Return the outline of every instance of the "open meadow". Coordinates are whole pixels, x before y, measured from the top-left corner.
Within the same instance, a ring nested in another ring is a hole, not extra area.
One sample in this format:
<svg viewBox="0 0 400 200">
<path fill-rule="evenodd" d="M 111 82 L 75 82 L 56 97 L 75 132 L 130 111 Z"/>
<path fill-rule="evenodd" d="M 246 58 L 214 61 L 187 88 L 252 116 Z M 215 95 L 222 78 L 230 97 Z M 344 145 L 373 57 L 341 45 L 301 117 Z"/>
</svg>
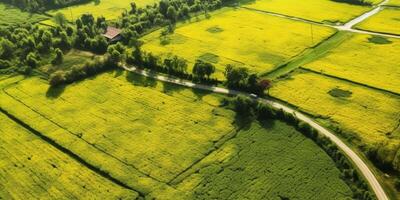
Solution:
<svg viewBox="0 0 400 200">
<path fill-rule="evenodd" d="M 127 0 L 96 0 L 86 4 L 82 4 L 54 10 L 46 12 L 51 15 L 55 15 L 57 13 L 63 13 L 69 21 L 73 21 L 83 14 L 89 13 L 96 17 L 102 16 L 109 20 L 114 20 L 118 18 L 126 10 L 130 10 L 130 3 L 134 1 Z M 147 5 L 151 5 L 155 3 L 155 0 L 140 0 L 135 2 L 138 7 L 143 7 Z"/>
<path fill-rule="evenodd" d="M 252 73 L 268 72 L 308 48 L 312 47 L 336 32 L 330 28 L 303 23 L 244 9 L 233 9 L 227 8 L 216 12 L 212 13 L 210 18 L 179 25 L 173 34 L 166 36 L 167 38 L 160 37 L 160 31 L 156 31 L 143 37 L 144 44 L 142 49 L 164 57 L 170 54 L 177 55 L 186 59 L 191 67 L 196 59 L 200 59 L 212 63 L 216 66 L 217 72 L 216 77 L 222 78 L 224 69 L 227 64 L 232 64 L 242 66 L 246 66 Z"/>
<path fill-rule="evenodd" d="M 95 196 L 100 195 L 107 199 L 134 199 L 139 196 L 136 192 L 125 189 L 106 179 L 100 176 L 64 153 L 33 134 L 33 133 L 23 128 L 5 115 L 0 112 L 0 167 L 0 199 L 89 199 Z"/>
<path fill-rule="evenodd" d="M 220 96 L 178 87 L 162 83 L 139 76 L 118 71 L 113 73 L 109 72 L 91 79 L 80 82 L 59 90 L 49 90 L 47 83 L 37 78 L 31 78 L 17 82 L 9 81 L 5 83 L 0 96 L 0 107 L 5 107 L 9 113 L 52 140 L 108 174 L 142 194 L 165 199 L 191 199 L 195 197 L 215 197 L 220 188 L 226 196 L 240 197 L 252 195 L 259 198 L 267 196 L 274 197 L 285 196 L 289 197 L 319 199 L 334 199 L 352 196 L 350 189 L 340 177 L 339 171 L 330 157 L 314 143 L 293 128 L 280 122 L 272 122 L 261 125 L 244 126 L 236 124 L 233 111 L 220 107 Z M 236 191 L 230 191 L 224 187 L 226 181 L 235 185 Z M 253 190 L 245 189 L 250 185 L 254 185 Z M 217 186 L 209 193 L 207 188 Z M 222 176 L 215 176 L 220 173 L 223 167 Z M 198 171 L 194 168 L 205 168 Z"/>
<path fill-rule="evenodd" d="M 332 24 L 337 23 L 344 23 L 366 12 L 373 8 L 369 6 L 352 5 L 345 3 L 336 2 L 331 0 L 300 0 L 302 1 L 294 0 L 254 0 L 247 4 L 243 4 L 244 7 L 257 10 L 271 12 L 305 19 L 317 22 L 323 22 Z M 369 2 L 375 4 L 380 2 L 380 0 L 370 0 Z"/>
<path fill-rule="evenodd" d="M 386 38 L 378 36 L 373 36 L 361 34 L 355 34 L 348 40 L 342 43 L 336 48 L 332 49 L 321 58 L 304 66 L 305 68 L 333 76 L 353 81 L 362 84 L 400 94 L 400 57 L 397 55 L 400 55 L 400 39 Z"/>
<path fill-rule="evenodd" d="M 395 34 L 400 35 L 400 8 L 393 8 L 389 7 L 384 9 L 377 14 L 371 17 L 359 24 L 357 24 L 356 28 L 364 30 L 372 31 L 377 32 Z"/>
<path fill-rule="evenodd" d="M 270 94 L 275 97 L 296 106 L 303 111 L 310 114 L 315 117 L 318 121 L 334 130 L 338 128 L 343 132 L 344 136 L 353 139 L 353 142 L 363 148 L 373 147 L 374 149 L 378 149 L 378 155 L 382 161 L 399 169 L 400 169 L 400 159 L 399 155 L 400 141 L 400 131 L 399 126 L 400 112 L 400 96 L 372 89 L 362 86 L 304 70 L 298 70 L 277 82 L 275 86 L 271 89 Z"/>
<path fill-rule="evenodd" d="M 33 14 L 28 12 L 24 12 L 19 9 L 12 6 L 6 5 L 2 3 L 0 3 L 0 27 L 5 26 L 17 24 L 28 23 L 34 23 L 48 19 L 48 17 L 43 15 L 37 14 Z"/>
</svg>

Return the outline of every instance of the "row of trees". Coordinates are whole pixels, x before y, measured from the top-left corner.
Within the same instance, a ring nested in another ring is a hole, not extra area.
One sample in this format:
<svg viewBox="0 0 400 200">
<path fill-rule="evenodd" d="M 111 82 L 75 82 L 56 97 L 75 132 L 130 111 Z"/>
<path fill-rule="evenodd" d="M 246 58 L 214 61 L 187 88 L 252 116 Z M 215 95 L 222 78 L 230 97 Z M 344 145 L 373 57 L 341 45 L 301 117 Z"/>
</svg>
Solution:
<svg viewBox="0 0 400 200">
<path fill-rule="evenodd" d="M 124 12 L 118 21 L 117 26 L 123 29 L 122 35 L 125 43 L 129 44 L 131 37 L 136 37 L 155 27 L 165 26 L 169 24 L 174 24 L 177 20 L 188 19 L 190 18 L 190 14 L 193 13 L 203 12 L 207 14 L 209 10 L 213 10 L 221 7 L 224 2 L 229 0 L 163 0 L 153 5 L 149 5 L 144 8 L 137 8 L 136 4 L 133 2 L 129 11 Z"/>
<path fill-rule="evenodd" d="M 261 103 L 248 97 L 239 95 L 236 98 L 223 100 L 225 105 L 236 111 L 238 116 L 251 119 L 266 120 L 282 120 L 296 128 L 296 129 L 307 137 L 315 141 L 332 159 L 336 164 L 336 165 L 341 172 L 341 178 L 347 182 L 353 192 L 353 196 L 355 199 L 366 200 L 372 200 L 376 198 L 370 191 L 368 185 L 363 178 L 353 166 L 346 156 L 338 149 L 336 145 L 332 143 L 329 139 L 322 135 L 315 129 L 308 124 L 297 119 L 295 115 L 286 112 L 281 109 L 274 108 L 270 105 L 265 103 Z"/>
</svg>

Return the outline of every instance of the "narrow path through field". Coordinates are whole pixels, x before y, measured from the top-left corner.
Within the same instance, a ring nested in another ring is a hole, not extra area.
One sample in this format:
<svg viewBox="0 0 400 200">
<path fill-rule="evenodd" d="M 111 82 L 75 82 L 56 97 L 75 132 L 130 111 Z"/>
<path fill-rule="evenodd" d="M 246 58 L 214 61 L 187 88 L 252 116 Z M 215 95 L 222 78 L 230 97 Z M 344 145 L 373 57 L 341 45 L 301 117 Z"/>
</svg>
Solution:
<svg viewBox="0 0 400 200">
<path fill-rule="evenodd" d="M 367 164 L 349 147 L 334 134 L 327 129 L 321 126 L 305 115 L 287 106 L 275 101 L 267 99 L 261 98 L 257 98 L 258 101 L 263 102 L 269 104 L 273 107 L 278 109 L 282 109 L 287 112 L 292 113 L 296 116 L 301 120 L 307 123 L 329 139 L 336 144 L 359 169 L 370 185 L 376 195 L 378 200 L 387 200 L 389 199 L 384 190 L 371 170 L 369 169 Z M 123 64 L 123 68 L 128 71 L 144 76 L 156 79 L 162 81 L 197 89 L 210 91 L 216 93 L 236 95 L 242 95 L 249 96 L 250 94 L 234 90 L 230 90 L 225 88 L 210 86 L 201 84 L 197 84 L 187 81 L 179 79 L 164 76 L 157 73 L 138 69 L 135 67 L 128 67 Z"/>
<path fill-rule="evenodd" d="M 353 28 L 355 26 L 354 25 L 358 24 L 381 11 L 385 5 L 390 1 L 388 0 L 384 0 L 373 8 L 373 9 L 355 18 L 343 25 L 332 25 L 324 23 L 301 18 L 282 14 L 257 9 L 248 7 L 242 6 L 242 8 L 255 11 L 261 12 L 269 15 L 274 16 L 285 18 L 297 21 L 299 21 L 311 24 L 324 26 L 333 28 L 340 31 L 346 31 L 356 33 L 367 34 L 371 35 L 382 36 L 392 38 L 396 38 L 400 39 L 400 35 L 393 34 L 387 33 L 382 33 L 371 31 L 361 30 Z"/>
</svg>

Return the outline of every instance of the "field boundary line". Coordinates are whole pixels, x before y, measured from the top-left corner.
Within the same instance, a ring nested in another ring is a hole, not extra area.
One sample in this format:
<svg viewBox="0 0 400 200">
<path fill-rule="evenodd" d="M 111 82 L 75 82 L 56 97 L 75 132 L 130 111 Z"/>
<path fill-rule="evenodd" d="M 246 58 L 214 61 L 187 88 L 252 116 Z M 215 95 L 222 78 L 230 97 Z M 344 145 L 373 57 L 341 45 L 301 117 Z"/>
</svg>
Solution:
<svg viewBox="0 0 400 200">
<path fill-rule="evenodd" d="M 91 164 L 70 150 L 57 143 L 57 142 L 50 138 L 46 136 L 40 132 L 24 122 L 12 114 L 8 112 L 1 107 L 0 108 L 0 113 L 4 114 L 5 115 L 10 119 L 42 140 L 68 156 L 97 174 L 119 186 L 132 191 L 137 192 L 140 196 L 141 197 L 145 197 L 145 194 L 133 188 L 117 179 L 113 177 L 107 172 Z"/>
<path fill-rule="evenodd" d="M 217 150 L 219 150 L 224 144 L 232 139 L 236 138 L 237 134 L 239 133 L 242 128 L 240 127 L 238 128 L 231 131 L 231 132 L 224 136 L 220 138 L 221 139 L 215 142 L 215 143 L 210 150 L 210 151 L 205 153 L 202 157 L 198 159 L 185 169 L 183 170 L 174 177 L 168 182 L 168 185 L 172 186 L 172 187 L 180 183 L 186 179 L 186 178 L 192 174 L 191 172 L 190 174 L 191 169 L 194 167 L 208 156 L 210 155 Z"/>
<path fill-rule="evenodd" d="M 299 120 L 304 122 L 308 124 L 312 127 L 316 129 L 319 133 L 326 137 L 334 143 L 352 162 L 360 171 L 364 177 L 375 194 L 378 200 L 389 200 L 389 199 L 383 188 L 376 178 L 374 174 L 365 162 L 349 147 L 337 136 L 333 133 L 327 129 L 320 125 L 310 118 L 300 112 L 296 110 L 271 99 L 261 98 L 257 98 L 256 100 L 270 105 L 274 108 L 281 109 L 286 112 L 291 113 L 296 116 Z M 179 85 L 187 87 L 211 91 L 215 93 L 225 94 L 232 95 L 241 95 L 250 96 L 250 94 L 244 92 L 218 87 L 200 84 L 196 84 L 192 82 L 185 80 L 179 79 L 172 77 L 167 77 L 159 74 L 159 73 L 151 71 L 139 69 L 135 66 L 127 67 L 126 65 L 122 65 L 122 68 L 128 71 L 144 76 L 148 77 L 153 78 L 160 81 L 173 83 Z"/>
<path fill-rule="evenodd" d="M 115 156 L 108 153 L 98 147 L 94 144 L 91 143 L 86 140 L 81 138 L 76 134 L 65 128 L 56 122 L 50 119 L 34 109 L 27 105 L 23 102 L 21 100 L 17 99 L 6 91 L 7 87 L 10 87 L 19 82 L 11 84 L 3 88 L 2 89 L 4 93 L 5 94 L 11 98 L 18 102 L 33 112 L 37 114 L 41 117 L 63 130 L 64 130 L 75 137 L 92 147 L 98 151 L 111 158 L 129 167 L 131 167 L 135 170 L 142 175 L 155 181 L 161 183 L 166 183 L 153 177 L 148 174 L 143 172 L 140 170 L 135 166 L 129 163 L 127 163 L 119 158 L 115 157 Z M 48 136 L 42 135 L 46 138 Z M 30 126 L 27 124 L 26 124 L 26 125 Z M 58 142 L 57 145 L 59 145 Z"/>
<path fill-rule="evenodd" d="M 353 84 L 364 87 L 371 89 L 380 91 L 381 92 L 389 93 L 396 96 L 400 97 L 400 93 L 399 93 L 392 91 L 381 88 L 375 87 L 367 84 L 354 81 L 349 79 L 343 78 L 336 76 L 328 74 L 311 69 L 300 66 L 298 69 L 299 69 L 313 73 L 317 74 L 331 78 L 339 80 Z"/>
</svg>

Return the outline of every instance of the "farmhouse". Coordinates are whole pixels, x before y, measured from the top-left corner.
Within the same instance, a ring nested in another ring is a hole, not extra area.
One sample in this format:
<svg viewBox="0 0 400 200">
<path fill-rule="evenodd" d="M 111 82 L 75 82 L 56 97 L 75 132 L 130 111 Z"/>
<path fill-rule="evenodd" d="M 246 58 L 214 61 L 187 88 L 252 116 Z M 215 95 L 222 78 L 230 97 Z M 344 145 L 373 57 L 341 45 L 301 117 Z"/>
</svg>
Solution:
<svg viewBox="0 0 400 200">
<path fill-rule="evenodd" d="M 106 32 L 102 35 L 107 38 L 108 42 L 111 43 L 118 41 L 121 39 L 121 30 L 117 28 L 109 26 L 108 25 Z"/>
</svg>

